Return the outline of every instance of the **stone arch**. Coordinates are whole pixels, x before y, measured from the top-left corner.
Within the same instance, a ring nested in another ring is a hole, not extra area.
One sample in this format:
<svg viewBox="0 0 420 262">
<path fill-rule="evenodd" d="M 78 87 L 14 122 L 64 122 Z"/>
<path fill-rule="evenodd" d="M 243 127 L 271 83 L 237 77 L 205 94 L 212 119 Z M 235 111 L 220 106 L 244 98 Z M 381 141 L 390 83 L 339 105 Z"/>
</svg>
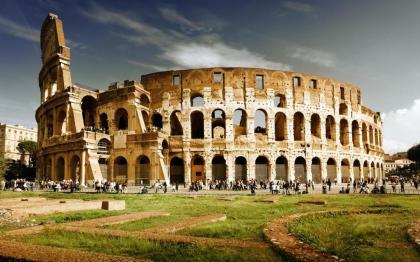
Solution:
<svg viewBox="0 0 420 262">
<path fill-rule="evenodd" d="M 52 159 L 50 158 L 49 157 L 46 161 L 44 171 L 44 179 L 47 180 L 51 180 L 52 178 Z"/>
<path fill-rule="evenodd" d="M 183 134 L 183 128 L 180 120 L 181 118 L 181 112 L 179 111 L 174 111 L 171 113 L 170 120 L 171 136 L 182 136 Z"/>
<path fill-rule="evenodd" d="M 349 144 L 349 130 L 348 121 L 345 119 L 341 119 L 340 122 L 340 141 L 341 145 L 346 146 Z"/>
<path fill-rule="evenodd" d="M 203 139 L 204 137 L 204 116 L 202 112 L 200 111 L 195 111 L 191 113 L 191 119 L 190 117 L 191 125 L 191 138 L 194 139 Z"/>
<path fill-rule="evenodd" d="M 173 157 L 170 162 L 170 183 L 173 184 L 183 184 L 185 183 L 184 166 L 184 162 L 181 158 L 177 157 Z"/>
<path fill-rule="evenodd" d="M 108 155 L 110 154 L 111 146 L 111 141 L 105 138 L 101 138 L 103 139 L 100 139 L 97 145 L 97 154 L 100 155 Z"/>
<path fill-rule="evenodd" d="M 146 94 L 142 94 L 140 97 L 140 105 L 145 106 L 143 107 L 149 108 L 150 104 L 150 100 L 148 96 Z"/>
<path fill-rule="evenodd" d="M 348 113 L 348 106 L 344 103 L 340 103 L 339 108 L 339 114 L 342 115 L 347 115 Z"/>
<path fill-rule="evenodd" d="M 321 138 L 321 120 L 319 115 L 317 114 L 312 114 L 311 119 L 311 134 L 312 136 L 317 138 Z"/>
<path fill-rule="evenodd" d="M 212 160 L 212 176 L 213 180 L 226 180 L 226 161 L 223 156 L 224 155 L 215 155 Z"/>
<path fill-rule="evenodd" d="M 332 183 L 336 178 L 337 180 L 337 165 L 335 159 L 331 158 L 330 157 L 327 161 L 327 179 L 331 179 L 330 180 Z"/>
<path fill-rule="evenodd" d="M 360 147 L 360 131 L 359 124 L 355 119 L 352 123 L 352 134 L 353 146 L 356 147 Z"/>
<path fill-rule="evenodd" d="M 247 161 L 245 157 L 241 156 L 240 156 L 235 159 L 235 180 L 237 181 L 241 180 L 245 182 L 246 180 L 247 182 Z"/>
<path fill-rule="evenodd" d="M 350 181 L 350 164 L 348 159 L 342 159 L 341 164 L 341 183 L 349 183 Z"/>
<path fill-rule="evenodd" d="M 80 177 L 81 169 L 81 164 L 79 156 L 75 155 L 74 155 L 71 160 L 71 164 L 70 169 L 71 173 L 70 176 L 72 181 L 75 182 L 79 181 Z"/>
<path fill-rule="evenodd" d="M 141 115 L 143 119 L 146 129 L 150 128 L 150 123 L 149 114 L 146 110 L 142 110 L 141 113 Z"/>
<path fill-rule="evenodd" d="M 225 138 L 225 128 L 226 130 L 225 124 L 226 120 L 225 113 L 222 109 L 215 109 L 212 113 L 212 138 L 219 138 L 217 139 Z"/>
<path fill-rule="evenodd" d="M 288 161 L 286 157 L 284 156 L 279 156 L 276 160 L 276 180 L 280 180 L 287 181 L 288 179 Z"/>
<path fill-rule="evenodd" d="M 195 94 L 191 95 L 191 107 L 197 107 L 204 106 L 204 96 L 200 93 L 193 93 Z"/>
<path fill-rule="evenodd" d="M 153 114 L 151 119 L 152 125 L 153 126 L 159 129 L 162 129 L 163 127 L 163 118 L 161 114 L 156 112 L 156 113 Z"/>
<path fill-rule="evenodd" d="M 135 185 L 142 185 L 144 184 L 149 185 L 150 183 L 150 174 L 151 176 L 150 169 L 151 165 L 148 157 L 144 155 L 140 155 L 136 160 L 135 171 Z"/>
<path fill-rule="evenodd" d="M 354 181 L 356 181 L 357 182 L 362 180 L 362 171 L 360 161 L 357 159 L 355 159 L 353 163 L 353 167 Z"/>
<path fill-rule="evenodd" d="M 312 157 L 311 169 L 312 177 L 312 181 L 315 183 L 321 183 L 322 181 L 322 174 L 321 161 L 319 157 L 314 157 L 313 159 Z"/>
<path fill-rule="evenodd" d="M 128 128 L 128 112 L 124 108 L 120 108 L 116 110 L 114 119 L 116 124 L 117 130 L 127 130 Z"/>
<path fill-rule="evenodd" d="M 106 158 L 99 158 L 98 161 L 99 167 L 101 171 L 102 179 L 104 180 L 108 180 L 108 159 Z"/>
<path fill-rule="evenodd" d="M 368 129 L 366 123 L 362 123 L 362 138 L 363 144 L 368 144 Z"/>
<path fill-rule="evenodd" d="M 370 145 L 374 145 L 374 139 L 373 128 L 370 124 L 369 129 L 369 143 Z"/>
<path fill-rule="evenodd" d="M 326 128 L 326 139 L 329 140 L 335 141 L 336 139 L 336 125 L 334 117 L 330 115 L 328 115 L 326 119 L 326 124 L 325 122 Z"/>
<path fill-rule="evenodd" d="M 273 100 L 274 100 L 274 106 L 277 107 L 281 108 L 285 108 L 287 107 L 287 103 L 286 98 L 284 94 L 276 94 Z"/>
<path fill-rule="evenodd" d="M 282 112 L 278 112 L 275 116 L 275 140 L 278 141 L 282 141 L 287 140 L 287 120 L 286 115 Z"/>
<path fill-rule="evenodd" d="M 247 115 L 245 110 L 241 109 L 236 109 L 233 113 L 233 117 L 234 135 L 236 137 L 242 135 L 247 135 Z"/>
<path fill-rule="evenodd" d="M 192 158 L 191 163 L 191 177 L 193 182 L 196 181 L 204 181 L 206 180 L 205 171 L 205 161 L 203 157 L 199 155 L 196 155 Z"/>
<path fill-rule="evenodd" d="M 267 134 L 267 113 L 265 110 L 261 109 L 257 109 L 255 113 L 254 124 L 254 133 L 258 133 Z"/>
<path fill-rule="evenodd" d="M 258 156 L 255 161 L 255 177 L 257 181 L 263 181 L 270 180 L 270 161 L 264 156 Z"/>
<path fill-rule="evenodd" d="M 378 146 L 379 144 L 379 137 L 378 130 L 376 127 L 374 130 L 374 134 L 375 138 L 374 136 L 375 145 Z"/>
<path fill-rule="evenodd" d="M 381 174 L 380 165 L 377 161 L 376 166 L 376 168 L 375 179 L 378 180 L 381 178 Z"/>
<path fill-rule="evenodd" d="M 119 183 L 126 183 L 127 181 L 128 175 L 127 177 L 128 165 L 126 158 L 119 156 L 114 161 L 114 180 Z"/>
<path fill-rule="evenodd" d="M 95 127 L 96 116 L 96 112 L 98 104 L 96 99 L 89 95 L 82 98 L 81 104 L 82 114 L 85 128 L 88 127 Z"/>
<path fill-rule="evenodd" d="M 305 139 L 305 120 L 304 115 L 300 112 L 296 112 L 294 115 L 294 140 L 297 141 L 304 141 Z"/>
<path fill-rule="evenodd" d="M 56 167 L 56 180 L 59 181 L 63 181 L 65 178 L 65 161 L 63 157 L 59 157 L 57 160 Z"/>
<path fill-rule="evenodd" d="M 306 159 L 301 156 L 300 156 L 296 158 L 294 163 L 295 167 L 295 179 L 301 182 L 302 183 L 306 183 L 307 181 L 307 174 Z"/>
<path fill-rule="evenodd" d="M 367 179 L 369 176 L 370 171 L 369 166 L 369 164 L 367 160 L 366 160 L 363 165 L 363 180 Z"/>
<path fill-rule="evenodd" d="M 376 176 L 376 171 L 374 162 L 372 160 L 370 167 L 371 167 L 370 174 L 370 178 L 375 178 Z"/>
<path fill-rule="evenodd" d="M 58 115 L 57 120 L 57 135 L 62 135 L 66 133 L 67 131 L 67 127 L 66 129 L 67 120 L 66 122 L 67 115 L 65 111 L 63 110 L 61 110 Z"/>
<path fill-rule="evenodd" d="M 100 128 L 107 133 L 109 132 L 109 130 L 108 115 L 105 113 L 101 113 L 100 116 Z"/>
</svg>

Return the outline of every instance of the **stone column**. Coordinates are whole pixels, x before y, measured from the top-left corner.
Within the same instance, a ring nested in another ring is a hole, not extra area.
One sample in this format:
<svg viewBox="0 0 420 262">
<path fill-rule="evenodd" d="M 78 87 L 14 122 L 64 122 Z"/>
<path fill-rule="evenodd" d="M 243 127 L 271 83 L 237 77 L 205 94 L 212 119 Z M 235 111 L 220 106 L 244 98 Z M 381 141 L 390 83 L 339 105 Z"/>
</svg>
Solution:
<svg viewBox="0 0 420 262">
<path fill-rule="evenodd" d="M 233 141 L 234 139 L 234 135 L 232 114 L 226 114 L 225 125 L 225 140 L 228 141 Z"/>
<path fill-rule="evenodd" d="M 349 175 L 351 179 L 352 183 L 354 180 L 354 172 L 353 163 L 350 162 L 349 165 Z"/>
<path fill-rule="evenodd" d="M 211 154 L 209 154 L 205 156 L 205 166 L 206 180 L 209 179 L 210 181 L 213 180 L 212 177 L 212 159 L 210 155 Z"/>
<path fill-rule="evenodd" d="M 321 181 L 322 179 L 325 183 L 327 179 L 327 160 L 323 162 L 322 163 L 322 158 L 321 160 Z"/>
<path fill-rule="evenodd" d="M 80 164 L 80 184 L 81 186 L 85 186 L 85 177 L 87 165 L 86 164 L 86 152 L 87 151 L 83 150 L 81 155 Z"/>
<path fill-rule="evenodd" d="M 271 170 L 270 176 L 270 180 L 273 181 L 275 180 L 276 176 L 276 159 L 271 158 L 270 161 L 270 172 Z"/>
<path fill-rule="evenodd" d="M 187 186 L 191 184 L 191 155 L 189 151 L 185 151 L 187 152 L 184 152 L 184 179 L 185 183 Z"/>
<path fill-rule="evenodd" d="M 231 154 L 227 154 L 226 157 L 226 169 L 227 178 L 228 182 L 236 180 L 235 179 L 235 171 L 234 160 Z"/>
<path fill-rule="evenodd" d="M 291 159 L 286 160 L 288 161 L 288 180 L 291 181 L 289 180 L 294 180 L 295 178 L 295 170 L 294 159 L 292 162 Z"/>
<path fill-rule="evenodd" d="M 257 178 L 256 177 L 255 174 L 255 157 L 254 157 L 251 155 L 250 155 L 247 162 L 248 179 L 248 180 L 253 179 Z"/>
<path fill-rule="evenodd" d="M 341 161 L 337 161 L 336 165 L 337 171 L 337 184 L 341 184 L 342 183 L 341 180 L 342 182 L 341 178 L 342 180 L 341 167 Z"/>
<path fill-rule="evenodd" d="M 310 157 L 305 160 L 306 162 L 306 181 L 302 181 L 300 182 L 305 182 L 305 183 L 310 180 L 313 181 L 312 174 L 312 159 Z"/>
</svg>

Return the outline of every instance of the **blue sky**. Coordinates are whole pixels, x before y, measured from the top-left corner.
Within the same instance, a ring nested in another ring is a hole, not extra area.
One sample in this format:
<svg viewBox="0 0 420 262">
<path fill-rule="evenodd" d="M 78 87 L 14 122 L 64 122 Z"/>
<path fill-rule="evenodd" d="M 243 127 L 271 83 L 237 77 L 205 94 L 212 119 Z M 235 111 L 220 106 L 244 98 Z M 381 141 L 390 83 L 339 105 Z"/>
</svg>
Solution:
<svg viewBox="0 0 420 262">
<path fill-rule="evenodd" d="M 384 135 L 386 150 L 391 151 L 405 149 L 420 139 L 420 96 L 420 15 L 420 1 L 351 0 L 331 1 L 168 1 L 57 1 L 50 0 L 15 1 L 2 0 L 0 13 L 0 122 L 35 126 L 34 112 L 39 104 L 40 96 L 37 78 L 41 65 L 39 42 L 39 30 L 43 20 L 49 12 L 55 13 L 63 20 L 66 37 L 72 51 L 72 70 L 73 82 L 104 90 L 109 83 L 129 79 L 139 79 L 141 74 L 168 69 L 219 66 L 254 66 L 314 73 L 350 82 L 362 88 L 363 103 L 369 107 L 384 114 Z"/>
</svg>

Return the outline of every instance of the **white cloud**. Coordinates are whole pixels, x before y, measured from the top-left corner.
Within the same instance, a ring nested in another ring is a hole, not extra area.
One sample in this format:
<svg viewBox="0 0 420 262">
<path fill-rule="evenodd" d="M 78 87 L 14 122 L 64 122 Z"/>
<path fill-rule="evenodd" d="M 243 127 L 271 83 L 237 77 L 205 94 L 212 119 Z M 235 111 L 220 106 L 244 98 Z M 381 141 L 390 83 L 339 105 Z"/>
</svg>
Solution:
<svg viewBox="0 0 420 262">
<path fill-rule="evenodd" d="M 299 46 L 297 47 L 289 48 L 289 52 L 288 56 L 292 58 L 298 59 L 305 62 L 309 62 L 315 64 L 327 67 L 334 67 L 336 63 L 336 59 L 334 55 L 333 54 L 328 52 L 310 48 L 306 47 Z"/>
<path fill-rule="evenodd" d="M 290 68 L 289 66 L 279 62 L 271 61 L 261 54 L 249 50 L 245 48 L 236 48 L 223 42 L 222 38 L 218 34 L 212 33 L 197 23 L 189 20 L 172 9 L 165 8 L 160 10 L 162 18 L 175 23 L 189 28 L 189 30 L 196 31 L 200 35 L 193 37 L 178 31 L 160 29 L 132 18 L 127 14 L 123 14 L 109 10 L 93 2 L 91 10 L 82 11 L 82 14 L 98 22 L 118 26 L 133 33 L 129 34 L 120 32 L 113 34 L 138 45 L 150 45 L 160 49 L 160 58 L 169 62 L 175 67 L 187 68 L 204 67 L 231 66 L 276 68 L 285 70 Z M 137 63 L 138 66 L 145 66 L 145 64 L 130 60 L 131 65 Z M 157 66 L 147 65 L 152 68 L 159 68 Z"/>
<path fill-rule="evenodd" d="M 410 107 L 396 110 L 383 114 L 383 118 L 384 124 L 383 128 L 384 144 L 385 152 L 390 153 L 394 153 L 400 151 L 405 151 L 413 145 L 420 142 L 420 99 L 416 99 Z"/>
<path fill-rule="evenodd" d="M 179 13 L 174 9 L 164 7 L 166 8 L 160 8 L 159 10 L 162 17 L 164 19 L 170 22 L 172 22 L 179 25 L 183 31 L 188 32 L 186 33 L 199 32 L 209 32 L 213 30 L 211 29 L 213 28 L 204 26 L 202 23 L 192 21 Z"/>
<path fill-rule="evenodd" d="M 281 5 L 282 7 L 291 11 L 302 13 L 311 13 L 315 10 L 314 9 L 310 4 L 300 2 L 292 1 L 283 1 Z"/>
<path fill-rule="evenodd" d="M 0 31 L 4 31 L 3 32 L 16 37 L 34 42 L 38 42 L 40 41 L 40 37 L 39 30 L 37 30 L 28 26 L 24 26 L 16 23 L 15 22 L 5 18 L 1 17 L 0 18 Z"/>
<path fill-rule="evenodd" d="M 133 65 L 141 67 L 149 68 L 159 71 L 165 71 L 170 69 L 164 67 L 152 64 L 143 63 L 131 60 L 127 60 L 127 62 Z"/>
<path fill-rule="evenodd" d="M 237 49 L 223 43 L 190 43 L 188 44 L 178 44 L 164 50 L 164 53 L 160 56 L 164 59 L 184 68 L 199 67 L 216 67 L 220 66 L 225 67 L 259 67 L 264 68 L 288 70 L 290 67 L 282 63 L 271 61 L 262 55 L 257 53 L 254 53 L 245 48 Z"/>
</svg>

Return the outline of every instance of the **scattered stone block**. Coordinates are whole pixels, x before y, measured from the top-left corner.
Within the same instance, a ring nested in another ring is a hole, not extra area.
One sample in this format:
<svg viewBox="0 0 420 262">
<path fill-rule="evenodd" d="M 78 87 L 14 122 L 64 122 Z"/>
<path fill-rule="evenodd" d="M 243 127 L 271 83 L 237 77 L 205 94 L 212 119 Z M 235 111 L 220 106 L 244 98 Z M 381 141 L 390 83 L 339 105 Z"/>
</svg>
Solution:
<svg viewBox="0 0 420 262">
<path fill-rule="evenodd" d="M 102 209 L 110 211 L 113 210 L 124 210 L 125 208 L 125 200 L 105 200 L 107 201 L 102 201 Z"/>
</svg>

